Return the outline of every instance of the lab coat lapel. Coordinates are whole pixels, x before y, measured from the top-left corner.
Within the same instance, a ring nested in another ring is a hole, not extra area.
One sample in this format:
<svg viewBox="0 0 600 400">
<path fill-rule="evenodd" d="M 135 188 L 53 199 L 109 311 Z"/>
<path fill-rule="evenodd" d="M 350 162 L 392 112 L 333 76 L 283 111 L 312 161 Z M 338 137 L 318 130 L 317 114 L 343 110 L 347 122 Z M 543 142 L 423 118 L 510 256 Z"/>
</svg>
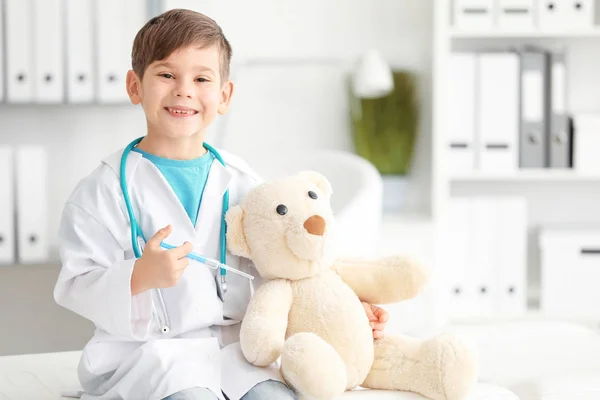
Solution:
<svg viewBox="0 0 600 400">
<path fill-rule="evenodd" d="M 143 182 L 136 180 L 136 190 L 133 192 L 140 207 L 137 215 L 141 215 L 139 222 L 147 240 L 160 229 L 170 224 L 172 227 L 172 232 L 165 241 L 169 244 L 175 246 L 179 246 L 186 241 L 195 242 L 196 233 L 187 213 L 167 181 L 158 168 L 148 160 L 142 159 L 138 167 L 140 170 L 139 179 L 144 181 Z"/>
<path fill-rule="evenodd" d="M 196 222 L 196 243 L 203 250 L 212 253 L 207 255 L 214 258 L 219 259 L 219 247 L 221 231 L 221 225 L 223 214 L 223 197 L 232 180 L 232 175 L 219 161 L 214 160 L 211 166 L 210 172 L 205 186 Z"/>
</svg>

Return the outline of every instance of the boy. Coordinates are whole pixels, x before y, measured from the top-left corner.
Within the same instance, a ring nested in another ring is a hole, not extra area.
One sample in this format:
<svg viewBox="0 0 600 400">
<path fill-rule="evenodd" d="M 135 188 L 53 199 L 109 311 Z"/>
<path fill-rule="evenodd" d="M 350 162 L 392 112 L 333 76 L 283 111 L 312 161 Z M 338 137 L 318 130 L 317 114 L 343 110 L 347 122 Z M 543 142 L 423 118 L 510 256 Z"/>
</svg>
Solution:
<svg viewBox="0 0 600 400">
<path fill-rule="evenodd" d="M 227 111 L 233 91 L 233 84 L 229 79 L 231 48 L 218 25 L 208 17 L 192 11 L 178 9 L 169 11 L 148 21 L 135 37 L 132 54 L 132 69 L 127 76 L 127 90 L 132 104 L 141 104 L 147 119 L 147 133 L 126 158 L 125 173 L 130 202 L 142 233 L 147 239 L 141 257 L 136 257 L 131 240 L 132 230 L 120 184 L 120 167 L 122 150 L 106 158 L 98 168 L 80 182 L 65 205 L 59 235 L 62 269 L 53 292 L 57 303 L 93 321 L 98 329 L 84 350 L 77 371 L 87 399 L 224 399 L 222 391 L 230 400 L 293 399 L 295 395 L 281 380 L 275 368 L 255 368 L 244 361 L 236 346 L 238 329 L 249 299 L 249 284 L 243 277 L 228 273 L 228 290 L 222 301 L 217 293 L 218 280 L 214 271 L 200 264 L 190 265 L 186 256 L 191 251 L 219 260 L 223 197 L 228 189 L 230 206 L 236 204 L 259 180 L 243 161 L 233 155 L 222 153 L 226 168 L 204 146 L 205 131 L 217 116 Z M 383 311 L 375 308 L 380 317 L 378 323 L 370 306 L 364 306 L 374 325 L 374 336 L 380 336 L 387 317 Z M 249 261 L 228 254 L 227 264 L 246 273 L 255 273 Z M 163 240 L 177 247 L 167 250 L 160 247 Z"/>
</svg>

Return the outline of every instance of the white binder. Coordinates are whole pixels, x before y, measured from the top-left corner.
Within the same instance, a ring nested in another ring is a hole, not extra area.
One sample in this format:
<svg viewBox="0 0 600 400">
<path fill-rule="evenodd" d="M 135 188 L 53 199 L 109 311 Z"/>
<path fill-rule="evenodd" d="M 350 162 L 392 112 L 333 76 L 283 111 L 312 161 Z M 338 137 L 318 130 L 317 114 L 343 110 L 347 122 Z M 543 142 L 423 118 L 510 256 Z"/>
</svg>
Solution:
<svg viewBox="0 0 600 400">
<path fill-rule="evenodd" d="M 477 94 L 479 105 L 477 132 L 479 136 L 478 145 L 478 154 L 479 168 L 488 173 L 499 173 L 514 172 L 518 167 L 519 113 L 519 89 L 520 67 L 518 54 L 511 52 L 500 52 L 496 53 L 480 53 L 478 59 L 478 71 Z"/>
<path fill-rule="evenodd" d="M 17 225 L 17 248 L 18 260 L 20 264 L 41 263 L 48 261 L 47 212 L 48 201 L 47 186 L 47 155 L 45 149 L 40 146 L 29 145 L 17 147 L 15 168 L 16 174 Z"/>
<path fill-rule="evenodd" d="M 497 0 L 497 26 L 503 30 L 532 30 L 535 28 L 534 19 L 534 11 L 535 4 L 534 0 Z"/>
<path fill-rule="evenodd" d="M 100 103 L 113 103 L 126 102 L 127 96 L 125 81 L 127 70 L 123 66 L 123 54 L 128 50 L 124 41 L 122 35 L 126 21 L 125 12 L 122 1 L 118 0 L 104 0 L 102 1 L 95 1 L 95 12 L 97 28 L 96 40 L 97 42 L 97 54 L 96 58 L 98 67 L 97 80 L 97 98 Z"/>
<path fill-rule="evenodd" d="M 35 101 L 41 103 L 61 103 L 64 99 L 64 37 L 63 33 L 64 25 L 63 17 L 64 15 L 63 0 L 33 0 L 34 29 L 34 71 L 35 75 L 34 88 Z"/>
<path fill-rule="evenodd" d="M 454 25 L 457 29 L 470 30 L 491 30 L 494 25 L 494 0 L 454 0 Z"/>
<path fill-rule="evenodd" d="M 14 185 L 13 152 L 11 148 L 7 146 L 0 146 L 0 264 L 13 264 L 15 260 L 15 247 L 14 204 Z"/>
<path fill-rule="evenodd" d="M 34 97 L 33 46 L 33 23 L 32 0 L 6 0 L 5 3 L 6 64 L 7 92 L 7 101 L 13 103 L 31 103 Z"/>
<path fill-rule="evenodd" d="M 70 103 L 87 103 L 94 101 L 94 84 L 95 80 L 94 67 L 94 46 L 95 48 L 94 35 L 93 0 L 66 0 L 65 6 L 66 14 L 66 43 L 67 101 Z"/>
<path fill-rule="evenodd" d="M 470 251 L 471 241 L 470 215 L 471 201 L 468 197 L 460 198 L 451 198 L 448 207 L 447 214 L 442 222 L 443 237 L 447 238 L 440 250 L 441 259 L 445 259 L 444 268 L 440 270 L 444 292 L 443 301 L 448 317 L 452 319 L 469 317 L 473 315 L 476 298 L 471 274 L 471 255 Z"/>
<path fill-rule="evenodd" d="M 568 6 L 569 6 L 568 13 L 569 25 L 580 29 L 585 28 L 590 28 L 594 27 L 595 23 L 595 18 L 596 0 L 567 0 Z"/>
<path fill-rule="evenodd" d="M 520 197 L 507 196 L 498 200 L 498 206 L 495 212 L 497 224 L 498 237 L 496 249 L 496 258 L 497 262 L 495 266 L 497 279 L 496 302 L 496 312 L 502 316 L 518 316 L 526 312 L 527 306 L 527 199 Z"/>
<path fill-rule="evenodd" d="M 451 57 L 451 63 L 447 104 L 448 116 L 448 167 L 451 173 L 458 173 L 471 172 L 476 168 L 475 151 L 475 130 L 476 98 L 476 65 L 477 57 L 475 53 L 453 53 Z"/>
<path fill-rule="evenodd" d="M 4 101 L 5 83 L 5 72 L 4 70 L 6 51 L 4 50 L 0 52 L 0 102 Z M 4 5 L 0 0 L 0 43 L 4 43 L 4 33 L 5 29 L 4 22 Z"/>
<path fill-rule="evenodd" d="M 126 89 L 126 75 L 131 66 L 131 51 L 135 35 L 142 26 L 146 18 L 146 8 L 144 0 L 133 0 L 125 2 L 118 0 L 105 0 L 96 3 L 97 29 L 97 47 L 98 73 L 97 77 L 98 91 L 98 100 L 102 103 L 124 103 L 128 101 L 128 97 Z"/>
<path fill-rule="evenodd" d="M 470 224 L 464 224 L 471 227 L 471 240 L 469 247 L 471 254 L 471 261 L 469 265 L 470 269 L 468 274 L 471 280 L 474 293 L 474 303 L 475 309 L 474 313 L 478 316 L 491 316 L 494 311 L 497 288 L 494 275 L 496 267 L 497 229 L 497 216 L 495 212 L 496 202 L 494 198 L 480 196 L 471 198 L 470 217 Z"/>
<path fill-rule="evenodd" d="M 538 11 L 538 22 L 541 29 L 547 31 L 553 31 L 569 28 L 584 29 L 594 27 L 595 11 L 595 0 L 539 0 Z"/>
</svg>

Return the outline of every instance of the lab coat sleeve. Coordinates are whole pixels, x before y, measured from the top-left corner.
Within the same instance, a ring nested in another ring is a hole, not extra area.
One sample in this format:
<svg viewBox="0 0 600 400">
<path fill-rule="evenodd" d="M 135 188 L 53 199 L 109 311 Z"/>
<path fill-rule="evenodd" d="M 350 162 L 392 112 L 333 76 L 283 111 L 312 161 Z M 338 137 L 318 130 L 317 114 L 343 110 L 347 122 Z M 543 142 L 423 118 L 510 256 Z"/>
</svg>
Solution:
<svg viewBox="0 0 600 400">
<path fill-rule="evenodd" d="M 62 218 L 59 232 L 60 252 L 62 267 L 54 291 L 55 301 L 60 305 L 92 321 L 101 329 L 111 334 L 136 340 L 144 340 L 148 334 L 153 308 L 151 292 L 147 291 L 132 297 L 130 283 L 135 259 L 125 259 L 123 248 L 107 228 L 89 213 L 73 203 L 67 203 Z"/>
</svg>

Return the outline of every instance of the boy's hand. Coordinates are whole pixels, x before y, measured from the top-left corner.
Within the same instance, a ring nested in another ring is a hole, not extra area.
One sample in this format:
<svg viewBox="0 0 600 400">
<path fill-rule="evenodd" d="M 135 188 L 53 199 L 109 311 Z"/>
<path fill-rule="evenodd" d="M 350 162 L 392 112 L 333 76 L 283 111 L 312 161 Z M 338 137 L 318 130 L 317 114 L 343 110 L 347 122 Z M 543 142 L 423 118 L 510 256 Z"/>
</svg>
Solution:
<svg viewBox="0 0 600 400">
<path fill-rule="evenodd" d="M 177 284 L 186 267 L 189 265 L 189 261 L 186 257 L 192 250 L 193 246 L 190 242 L 186 242 L 182 245 L 176 248 L 166 250 L 160 247 L 160 243 L 171 233 L 172 229 L 171 224 L 160 230 L 148 240 L 144 249 L 142 256 L 135 262 L 131 280 L 131 290 L 132 296 L 143 292 L 150 289 L 170 287 Z"/>
<path fill-rule="evenodd" d="M 361 302 L 364 308 L 371 325 L 374 339 L 379 339 L 384 336 L 384 332 L 385 326 L 389 318 L 389 313 L 385 309 L 365 302 Z"/>
</svg>

